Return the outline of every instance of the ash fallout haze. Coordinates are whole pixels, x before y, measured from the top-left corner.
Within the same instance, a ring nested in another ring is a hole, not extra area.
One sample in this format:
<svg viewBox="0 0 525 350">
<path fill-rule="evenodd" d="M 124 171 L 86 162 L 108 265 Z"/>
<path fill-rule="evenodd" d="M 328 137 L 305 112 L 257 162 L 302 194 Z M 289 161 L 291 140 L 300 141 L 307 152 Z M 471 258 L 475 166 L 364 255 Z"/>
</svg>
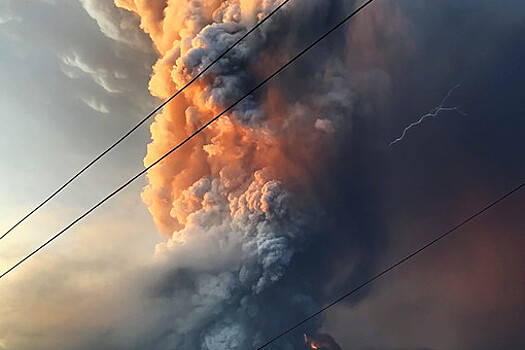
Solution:
<svg viewBox="0 0 525 350">
<path fill-rule="evenodd" d="M 525 179 L 525 98 L 525 4 L 517 0 L 377 0 L 240 103 L 80 223 L 0 281 L 0 349 L 125 349 L 236 350 L 255 349 L 464 219 Z M 0 96 L 2 125 L 0 139 L 0 230 L 4 231 L 162 102 L 168 99 L 284 1 L 277 0 L 5 0 L 0 3 Z M 390 350 L 399 349 L 522 349 L 524 344 L 525 266 L 523 255 L 525 194 L 517 193 L 426 252 L 269 345 L 268 349 Z M 232 104 L 363 3 L 351 0 L 291 0 L 236 46 L 137 131 L 0 242 L 0 273 L 7 269 L 140 170 L 147 167 Z"/>
</svg>

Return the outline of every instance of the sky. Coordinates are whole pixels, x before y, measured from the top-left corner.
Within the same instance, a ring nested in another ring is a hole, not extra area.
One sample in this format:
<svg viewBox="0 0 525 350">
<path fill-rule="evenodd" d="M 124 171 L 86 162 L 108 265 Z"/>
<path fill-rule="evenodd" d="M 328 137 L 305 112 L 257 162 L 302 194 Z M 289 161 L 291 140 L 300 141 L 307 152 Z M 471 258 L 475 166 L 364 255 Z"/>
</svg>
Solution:
<svg viewBox="0 0 525 350">
<path fill-rule="evenodd" d="M 525 50 L 525 6 L 518 0 L 376 1 L 347 26 L 328 39 L 194 142 L 136 182 L 0 282 L 0 349 L 240 349 L 253 348 L 451 227 L 523 181 L 525 173 L 523 157 Z M 4 231 L 166 98 L 280 1 L 215 1 L 47 0 L 6 0 L 0 3 L 0 115 L 4 124 L 0 131 L 0 228 Z M 307 349 L 303 333 L 324 342 L 328 349 L 398 350 L 445 349 L 520 349 L 524 343 L 525 267 L 523 261 L 525 196 L 519 192 L 442 242 L 278 342 L 273 349 Z M 3 271 L 148 164 L 203 121 L 220 111 L 349 12 L 354 1 L 293 0 L 277 15 L 151 123 L 141 129 L 0 243 L 0 266 Z M 408 130 L 402 141 L 389 146 L 409 125 L 433 109 L 456 86 L 447 102 L 467 115 L 448 110 Z"/>
</svg>

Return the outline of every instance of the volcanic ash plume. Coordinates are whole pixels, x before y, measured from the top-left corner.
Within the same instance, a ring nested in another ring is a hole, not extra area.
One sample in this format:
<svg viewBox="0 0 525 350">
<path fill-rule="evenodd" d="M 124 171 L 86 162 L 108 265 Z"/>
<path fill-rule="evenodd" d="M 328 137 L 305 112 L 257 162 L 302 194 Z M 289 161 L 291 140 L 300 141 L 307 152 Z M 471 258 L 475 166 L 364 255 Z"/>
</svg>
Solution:
<svg viewBox="0 0 525 350">
<path fill-rule="evenodd" d="M 327 43 L 315 56 L 302 60 L 300 67 L 291 69 L 261 92 L 247 99 L 150 172 L 143 197 L 160 231 L 167 236 L 167 241 L 157 247 L 157 254 L 169 267 L 164 279 L 155 289 L 155 297 L 167 301 L 166 316 L 157 340 L 158 348 L 231 350 L 253 348 L 316 308 L 310 289 L 292 282 L 289 267 L 294 255 L 306 248 L 310 238 L 320 232 L 321 211 L 311 188 L 322 174 L 323 165 L 332 155 L 338 139 L 348 135 L 354 96 L 347 83 L 346 72 L 339 53 L 325 54 L 341 45 Z M 156 118 L 151 128 L 152 139 L 144 162 L 149 165 L 183 139 L 236 100 L 326 28 L 333 13 L 340 13 L 344 1 L 296 0 L 231 52 L 198 81 L 185 91 L 184 96 L 166 107 Z M 142 29 L 151 37 L 159 56 L 150 81 L 150 93 L 162 99 L 167 99 L 281 2 L 276 0 L 114 0 L 117 5 L 134 12 L 140 17 Z M 304 348 L 303 339 L 291 337 L 278 344 L 281 349 Z M 311 324 L 309 331 L 319 325 Z"/>
</svg>

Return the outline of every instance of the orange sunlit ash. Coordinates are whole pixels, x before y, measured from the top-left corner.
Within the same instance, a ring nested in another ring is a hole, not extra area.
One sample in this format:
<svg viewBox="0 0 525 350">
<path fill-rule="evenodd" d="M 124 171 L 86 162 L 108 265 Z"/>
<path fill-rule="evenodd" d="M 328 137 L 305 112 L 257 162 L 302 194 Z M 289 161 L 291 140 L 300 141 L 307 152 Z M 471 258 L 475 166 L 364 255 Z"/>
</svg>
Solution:
<svg viewBox="0 0 525 350">
<path fill-rule="evenodd" d="M 201 133 L 178 151 L 176 156 L 169 157 L 148 172 L 148 186 L 144 189 L 142 197 L 152 215 L 157 226 L 162 233 L 169 236 L 184 227 L 190 214 L 199 208 L 201 204 L 188 200 L 187 191 L 194 183 L 207 176 L 220 179 L 229 192 L 238 193 L 253 179 L 253 174 L 262 169 L 273 178 L 295 184 L 305 184 L 309 168 L 320 160 L 313 147 L 307 143 L 316 143 L 297 119 L 293 128 L 282 124 L 284 117 L 289 115 L 288 105 L 282 98 L 278 88 L 272 88 L 267 94 L 261 97 L 260 108 L 265 124 L 240 122 L 232 112 L 224 116 Z M 227 33 L 246 23 L 254 24 L 268 8 L 272 8 L 279 2 L 248 0 L 225 2 L 215 0 L 187 1 L 167 1 L 115 0 L 116 5 L 134 12 L 140 17 L 142 29 L 150 36 L 159 56 L 158 62 L 154 65 L 149 87 L 152 94 L 165 101 L 202 69 L 201 63 L 196 70 L 193 61 L 202 52 L 207 52 L 213 44 L 202 37 L 202 31 L 214 25 L 225 25 Z M 212 70 L 188 88 L 182 95 L 163 109 L 156 117 L 151 127 L 152 142 L 148 145 L 147 154 L 143 163 L 147 166 L 163 155 L 226 107 L 213 93 L 211 85 L 224 78 Z M 218 52 L 208 55 L 215 57 L 227 47 L 223 47 Z M 241 91 L 236 98 L 240 97 L 246 91 Z"/>
</svg>

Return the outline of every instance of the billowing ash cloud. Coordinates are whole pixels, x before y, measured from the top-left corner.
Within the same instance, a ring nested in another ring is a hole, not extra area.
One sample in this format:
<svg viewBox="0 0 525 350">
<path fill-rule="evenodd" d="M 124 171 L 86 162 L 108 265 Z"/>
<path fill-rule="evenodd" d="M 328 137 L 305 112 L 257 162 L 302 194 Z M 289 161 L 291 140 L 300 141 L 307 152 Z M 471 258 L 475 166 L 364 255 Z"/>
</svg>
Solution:
<svg viewBox="0 0 525 350">
<path fill-rule="evenodd" d="M 330 216 L 322 206 L 329 196 L 315 190 L 330 188 L 330 175 L 326 168 L 338 151 L 340 140 L 349 137 L 352 126 L 352 114 L 356 98 L 349 82 L 344 50 L 339 50 L 344 40 L 344 33 L 328 41 L 262 92 L 252 96 L 201 134 L 180 152 L 148 173 L 149 185 L 143 190 L 143 197 L 160 231 L 167 236 L 167 242 L 157 245 L 157 255 L 168 267 L 164 277 L 151 291 L 152 297 L 163 301 L 170 318 L 157 338 L 158 348 L 227 350 L 253 348 L 316 309 L 321 286 L 314 289 L 308 276 L 302 284 L 300 269 L 292 267 L 294 259 L 308 250 L 316 237 L 328 236 Z M 151 128 L 152 138 L 144 164 L 149 164 L 241 96 L 250 88 L 289 59 L 291 55 L 329 27 L 350 2 L 311 0 L 293 2 L 259 31 L 238 46 L 203 78 L 186 90 L 183 99 L 176 101 L 159 114 Z M 150 84 L 150 93 L 163 99 L 168 98 L 242 35 L 255 23 L 279 5 L 280 1 L 149 1 L 115 0 L 116 4 L 139 15 L 142 27 L 150 36 L 159 55 Z M 302 336 L 286 338 L 279 345 L 283 350 L 305 346 Z M 320 324 L 313 322 L 307 328 L 312 331 Z"/>
<path fill-rule="evenodd" d="M 146 259 L 125 254 L 128 250 L 114 247 L 120 254 L 107 253 L 106 261 L 92 264 L 92 251 L 100 252 L 100 242 L 110 235 L 120 244 L 131 245 L 114 233 L 115 224 L 104 224 L 102 239 L 81 248 L 90 259 L 75 254 L 64 261 L 38 265 L 26 282 L 13 285 L 0 309 L 11 310 L 11 305 L 39 305 L 26 313 L 24 309 L 0 321 L 0 341 L 15 348 L 64 349 L 252 349 L 314 311 L 327 300 L 335 296 L 375 263 L 374 250 L 380 226 L 377 190 L 370 184 L 376 168 L 370 138 L 351 132 L 362 127 L 363 118 L 354 118 L 370 108 L 358 95 L 362 85 L 370 85 L 366 78 L 354 79 L 345 42 L 352 39 L 343 29 L 327 40 L 168 159 L 151 170 L 142 196 L 164 240 L 156 248 L 156 266 Z M 69 88 L 76 100 L 101 113 L 146 109 L 144 96 L 136 92 L 147 85 L 142 79 L 151 67 L 151 43 L 158 58 L 149 85 L 152 96 L 166 99 L 280 3 L 277 1 L 123 1 L 98 0 L 33 2 L 29 5 L 15 0 L 8 2 L 13 19 L 5 27 L 31 43 L 37 43 L 45 23 L 58 23 L 46 45 L 52 49 L 57 74 L 69 83 L 86 85 L 86 94 L 81 88 Z M 352 6 L 354 1 L 293 0 L 280 13 L 253 34 L 155 118 L 145 164 L 151 163 L 277 68 L 331 26 Z M 305 345 L 302 333 L 315 334 L 323 319 L 317 319 L 274 345 L 280 349 L 302 349 Z M 51 309 L 39 298 L 48 287 L 54 290 Z M 57 283 L 38 268 L 60 272 Z M 377 70 L 367 75 L 367 68 L 359 68 L 365 77 L 379 74 Z M 68 22 L 57 21 L 62 9 Z M 56 28 L 74 28 L 68 34 Z"/>
</svg>

